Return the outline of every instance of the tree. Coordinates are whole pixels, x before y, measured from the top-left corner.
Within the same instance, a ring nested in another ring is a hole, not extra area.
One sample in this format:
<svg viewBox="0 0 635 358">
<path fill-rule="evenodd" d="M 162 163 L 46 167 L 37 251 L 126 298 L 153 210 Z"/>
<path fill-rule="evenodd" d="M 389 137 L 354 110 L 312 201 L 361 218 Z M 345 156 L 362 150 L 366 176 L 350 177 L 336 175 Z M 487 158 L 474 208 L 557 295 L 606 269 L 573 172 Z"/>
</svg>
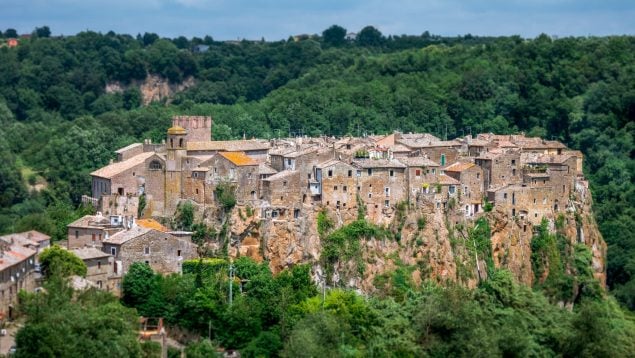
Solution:
<svg viewBox="0 0 635 358">
<path fill-rule="evenodd" d="M 87 272 L 87 267 L 83 261 L 76 255 L 70 251 L 64 249 L 57 245 L 54 245 L 43 250 L 39 258 L 42 270 L 45 276 L 49 277 L 52 275 L 59 275 L 66 277 L 76 275 L 84 277 Z"/>
<path fill-rule="evenodd" d="M 322 35 L 324 43 L 333 46 L 340 46 L 344 44 L 347 31 L 346 29 L 340 26 L 336 25 L 332 25 L 327 29 L 323 31 Z"/>
<path fill-rule="evenodd" d="M 358 33 L 357 37 L 357 41 L 360 46 L 380 46 L 383 42 L 384 38 L 382 34 L 379 30 L 372 26 L 366 26 Z"/>
<path fill-rule="evenodd" d="M 9 28 L 5 31 L 4 36 L 7 38 L 17 38 L 18 36 L 18 34 L 16 30 L 12 28 Z"/>
<path fill-rule="evenodd" d="M 148 302 L 149 294 L 157 289 L 157 286 L 154 273 L 148 264 L 140 262 L 135 262 L 130 267 L 127 274 L 123 277 L 122 288 L 123 294 L 122 299 L 123 303 L 130 307 L 138 307 Z"/>
<path fill-rule="evenodd" d="M 15 357 L 85 357 L 96 356 L 119 357 L 141 357 L 141 351 L 137 336 L 137 317 L 134 310 L 123 307 L 112 294 L 94 289 L 74 294 L 65 280 L 54 277 L 48 279 L 41 292 L 21 295 L 21 309 L 27 316 L 24 326 L 18 331 L 15 339 L 17 347 Z"/>
<path fill-rule="evenodd" d="M 34 31 L 35 36 L 36 36 L 39 38 L 46 38 L 50 37 L 51 33 L 51 32 L 48 26 L 44 26 L 42 27 L 36 27 Z"/>
</svg>

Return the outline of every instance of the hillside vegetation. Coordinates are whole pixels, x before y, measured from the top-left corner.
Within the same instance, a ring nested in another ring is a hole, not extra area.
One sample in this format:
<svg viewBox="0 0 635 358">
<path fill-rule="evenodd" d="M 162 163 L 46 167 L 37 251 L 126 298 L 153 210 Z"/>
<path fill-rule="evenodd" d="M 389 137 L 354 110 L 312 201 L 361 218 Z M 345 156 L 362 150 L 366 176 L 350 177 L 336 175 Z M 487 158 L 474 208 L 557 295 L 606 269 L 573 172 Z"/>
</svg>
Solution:
<svg viewBox="0 0 635 358">
<path fill-rule="evenodd" d="M 0 47 L 0 155 L 4 160 L 0 170 L 0 232 L 36 228 L 62 239 L 65 224 L 82 213 L 75 209 L 82 194 L 89 192 L 89 172 L 109 161 L 115 148 L 146 138 L 162 140 L 172 114 L 203 114 L 215 117 L 214 135 L 216 139 L 297 135 L 332 135 L 386 133 L 393 130 L 430 132 L 443 138 L 481 132 L 513 133 L 520 132 L 560 140 L 586 154 L 585 173 L 590 178 L 598 223 L 608 245 L 608 283 L 618 300 L 633 310 L 635 306 L 635 182 L 635 86 L 635 36 L 552 39 L 544 35 L 529 40 L 518 37 L 484 38 L 469 36 L 449 38 L 428 35 L 386 38 L 366 27 L 355 42 L 343 41 L 331 32 L 297 41 L 220 43 L 210 39 L 161 39 L 152 33 L 136 36 L 87 32 L 64 38 L 33 36 L 13 49 Z M 198 84 L 174 97 L 170 105 L 158 103 L 142 108 L 139 89 L 125 84 L 145 78 L 151 72 L 176 83 L 191 76 Z M 121 93 L 105 93 L 106 83 L 121 82 L 126 89 Z M 197 44 L 210 45 L 207 52 L 197 53 L 190 50 Z"/>
</svg>

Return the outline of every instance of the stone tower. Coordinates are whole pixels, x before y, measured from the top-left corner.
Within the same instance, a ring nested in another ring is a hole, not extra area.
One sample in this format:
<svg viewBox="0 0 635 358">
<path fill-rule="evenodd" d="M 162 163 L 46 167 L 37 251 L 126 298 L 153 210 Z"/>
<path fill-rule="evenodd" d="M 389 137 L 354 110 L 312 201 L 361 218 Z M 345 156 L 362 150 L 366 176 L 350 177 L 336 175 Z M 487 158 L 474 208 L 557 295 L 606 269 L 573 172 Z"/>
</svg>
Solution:
<svg viewBox="0 0 635 358">
<path fill-rule="evenodd" d="M 167 130 L 167 137 L 166 150 L 167 152 L 165 178 L 165 214 L 171 215 L 175 210 L 178 203 L 181 198 L 183 165 L 187 154 L 186 148 L 187 146 L 187 130 L 179 126 L 173 126 Z"/>
<path fill-rule="evenodd" d="M 187 132 L 186 137 L 188 141 L 192 142 L 205 141 L 210 141 L 212 132 L 212 118 L 209 116 L 174 116 L 172 119 L 172 123 L 173 127 L 183 127 Z"/>
</svg>

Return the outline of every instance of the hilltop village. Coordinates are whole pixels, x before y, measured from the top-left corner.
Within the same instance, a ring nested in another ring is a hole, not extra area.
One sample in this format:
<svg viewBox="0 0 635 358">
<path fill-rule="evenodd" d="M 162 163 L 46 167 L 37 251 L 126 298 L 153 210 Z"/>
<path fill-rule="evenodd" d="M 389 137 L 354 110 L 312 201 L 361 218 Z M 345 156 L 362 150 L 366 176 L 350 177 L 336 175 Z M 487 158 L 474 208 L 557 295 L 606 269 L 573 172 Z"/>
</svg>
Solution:
<svg viewBox="0 0 635 358">
<path fill-rule="evenodd" d="M 605 282 L 604 261 L 606 247 L 590 214 L 591 200 L 582 170 L 583 155 L 559 142 L 517 135 L 480 134 L 445 141 L 430 134 L 394 133 L 385 136 L 297 138 L 261 140 L 212 141 L 212 117 L 176 116 L 161 144 L 147 140 L 116 150 L 116 160 L 92 173 L 92 193 L 83 197 L 84 202 L 96 207 L 96 215 L 86 216 L 68 225 L 68 240 L 61 245 L 77 254 L 88 266 L 88 274 L 75 285 L 101 288 L 119 295 L 123 276 L 133 262 L 146 262 L 158 273 L 180 272 L 184 260 L 198 258 L 197 246 L 192 241 L 192 232 L 170 229 L 171 220 L 184 202 L 194 205 L 196 219 L 213 227 L 228 226 L 226 254 L 268 261 L 274 273 L 299 262 L 313 262 L 315 282 L 323 280 L 325 269 L 318 264 L 322 249 L 317 224 L 319 213 L 326 213 L 338 228 L 363 216 L 366 221 L 382 227 L 397 227 L 403 242 L 368 242 L 364 244 L 366 267 L 364 276 L 351 278 L 346 273 L 351 266 L 345 262 L 339 263 L 334 280 L 353 287 L 371 289 L 374 277 L 394 267 L 394 256 L 404 262 L 427 267 L 415 272 L 416 279 L 459 280 L 473 286 L 483 273 L 464 274 L 471 258 L 457 248 L 452 238 L 458 226 L 471 227 L 478 218 L 489 215 L 492 227 L 491 239 L 494 264 L 509 268 L 521 282 L 532 283 L 530 242 L 535 230 L 545 218 L 553 231 L 557 217 L 566 218 L 565 230 L 572 242 L 584 243 L 592 249 L 594 274 L 601 282 Z M 16 264 L 9 268 L 2 292 L 4 312 L 15 302 L 19 287 L 34 287 L 32 276 L 37 252 L 50 238 L 34 233 L 24 233 L 0 238 L 2 253 Z M 224 215 L 220 189 L 229 190 L 234 203 L 229 213 Z M 420 228 L 422 220 L 429 224 Z"/>
</svg>

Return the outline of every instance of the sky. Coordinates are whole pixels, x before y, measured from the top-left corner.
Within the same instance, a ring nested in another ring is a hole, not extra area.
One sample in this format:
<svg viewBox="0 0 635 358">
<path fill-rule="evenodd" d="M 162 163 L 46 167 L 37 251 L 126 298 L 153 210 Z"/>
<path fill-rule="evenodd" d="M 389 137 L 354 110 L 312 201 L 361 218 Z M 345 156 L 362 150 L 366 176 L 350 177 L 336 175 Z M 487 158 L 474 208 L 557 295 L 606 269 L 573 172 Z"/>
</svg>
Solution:
<svg viewBox="0 0 635 358">
<path fill-rule="evenodd" d="M 217 40 L 252 39 L 281 40 L 297 34 L 318 34 L 333 24 L 343 26 L 350 32 L 357 32 L 367 25 L 375 26 L 385 35 L 421 35 L 425 30 L 433 34 L 449 36 L 470 34 L 487 36 L 512 35 L 533 38 L 542 33 L 558 36 L 593 36 L 635 34 L 635 0 L 391 0 L 153 0 L 0 0 L 0 31 L 13 27 L 20 33 L 29 33 L 36 27 L 48 25 L 54 35 L 70 35 L 86 30 L 132 34 L 153 32 L 165 37 L 203 37 L 208 34 Z"/>
</svg>

